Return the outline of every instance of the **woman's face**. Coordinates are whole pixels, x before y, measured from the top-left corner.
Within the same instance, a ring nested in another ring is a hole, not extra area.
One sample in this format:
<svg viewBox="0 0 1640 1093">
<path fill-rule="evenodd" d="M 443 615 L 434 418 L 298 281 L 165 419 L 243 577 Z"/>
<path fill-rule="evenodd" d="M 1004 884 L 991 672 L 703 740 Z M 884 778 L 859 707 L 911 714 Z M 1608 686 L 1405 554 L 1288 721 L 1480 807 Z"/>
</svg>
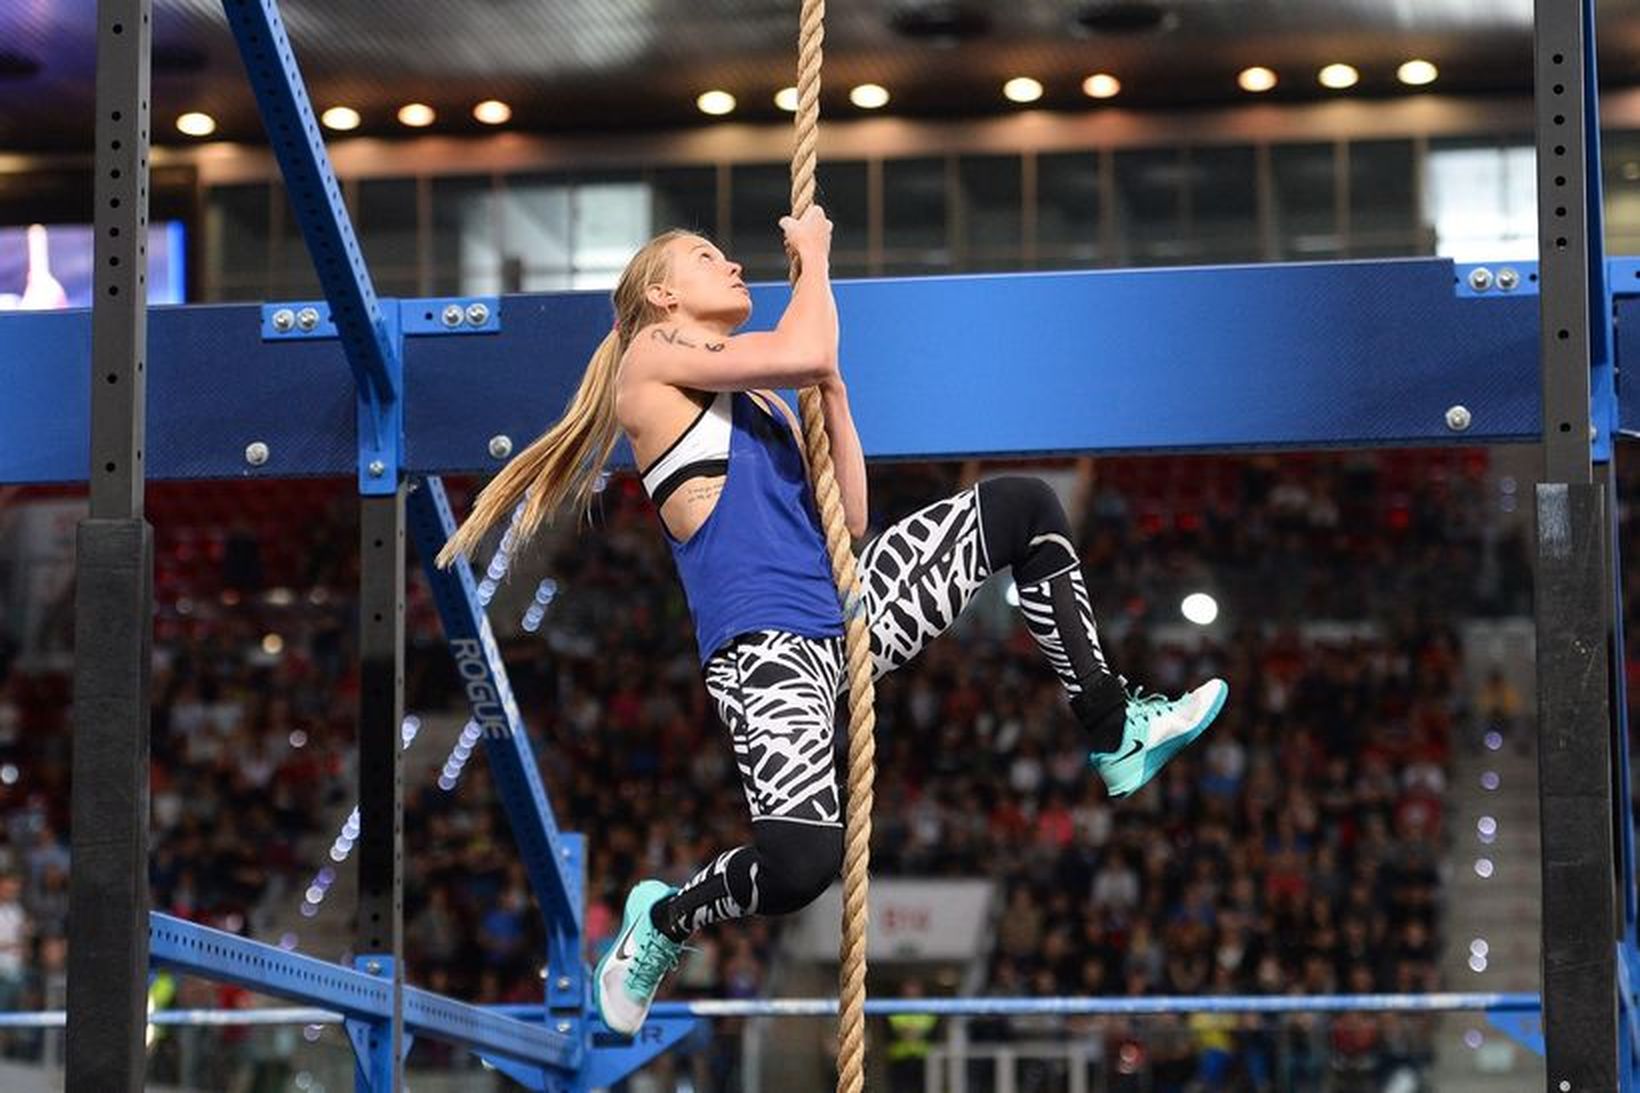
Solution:
<svg viewBox="0 0 1640 1093">
<path fill-rule="evenodd" d="M 752 311 L 749 293 L 741 277 L 742 267 L 728 259 L 715 245 L 699 237 L 687 236 L 670 243 L 670 269 L 665 281 L 647 288 L 651 301 L 677 317 L 701 321 L 727 322 L 731 326 L 738 326 L 748 319 Z"/>
</svg>

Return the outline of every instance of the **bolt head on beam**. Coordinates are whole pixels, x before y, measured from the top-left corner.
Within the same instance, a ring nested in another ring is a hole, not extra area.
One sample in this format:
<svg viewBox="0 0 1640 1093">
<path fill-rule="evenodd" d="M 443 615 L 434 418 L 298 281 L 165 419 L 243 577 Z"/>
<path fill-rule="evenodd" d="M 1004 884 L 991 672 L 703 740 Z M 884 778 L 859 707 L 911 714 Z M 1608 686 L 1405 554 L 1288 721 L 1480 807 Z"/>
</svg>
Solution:
<svg viewBox="0 0 1640 1093">
<path fill-rule="evenodd" d="M 1493 285 L 1493 275 L 1487 267 L 1478 267 L 1470 271 L 1468 280 L 1470 286 L 1474 291 L 1481 292 L 1488 290 Z"/>
<path fill-rule="evenodd" d="M 244 455 L 246 463 L 252 466 L 262 466 L 268 461 L 270 454 L 269 446 L 260 440 L 247 445 Z"/>
<path fill-rule="evenodd" d="M 1462 405 L 1455 405 L 1446 410 L 1445 419 L 1448 428 L 1455 432 L 1467 431 L 1472 423 L 1472 416 L 1470 410 Z"/>
</svg>

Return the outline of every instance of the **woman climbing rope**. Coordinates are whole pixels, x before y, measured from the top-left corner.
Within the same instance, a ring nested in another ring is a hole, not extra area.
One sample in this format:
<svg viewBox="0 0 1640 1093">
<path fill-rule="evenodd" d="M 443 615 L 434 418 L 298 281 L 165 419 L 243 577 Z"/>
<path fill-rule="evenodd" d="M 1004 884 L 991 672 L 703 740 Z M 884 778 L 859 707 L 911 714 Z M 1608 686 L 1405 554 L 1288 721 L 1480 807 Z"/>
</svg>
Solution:
<svg viewBox="0 0 1640 1093">
<path fill-rule="evenodd" d="M 628 264 L 614 292 L 615 324 L 595 353 L 563 418 L 509 463 L 479 495 L 472 513 L 438 557 L 447 567 L 524 500 L 514 550 L 563 505 L 584 512 L 620 430 L 628 437 L 677 566 L 692 613 L 708 692 L 729 732 L 751 817 L 752 843 L 724 851 L 678 890 L 658 880 L 643 880 L 627 896 L 621 930 L 595 972 L 595 995 L 603 1020 L 616 1032 L 634 1034 L 693 930 L 733 918 L 794 913 L 814 900 L 838 875 L 844 836 L 833 749 L 836 700 L 844 688 L 843 621 L 806 470 L 800 427 L 787 404 L 769 388 L 818 387 L 848 530 L 857 539 L 867 530 L 866 473 L 838 361 L 838 320 L 829 278 L 831 224 L 816 205 L 800 217 L 780 224 L 800 268 L 785 312 L 773 332 L 734 334 L 752 312 L 740 267 L 698 234 L 672 231 L 651 240 Z M 1104 659 L 1066 514 L 1052 490 L 1037 478 L 1003 475 L 926 506 L 887 527 L 864 547 L 857 566 L 874 676 L 902 666 L 947 629 L 990 575 L 1011 568 L 1024 622 L 1064 689 L 1085 737 L 1091 764 L 1113 796 L 1131 795 L 1208 726 L 1224 704 L 1227 686 L 1216 678 L 1175 700 L 1132 693 Z"/>
</svg>

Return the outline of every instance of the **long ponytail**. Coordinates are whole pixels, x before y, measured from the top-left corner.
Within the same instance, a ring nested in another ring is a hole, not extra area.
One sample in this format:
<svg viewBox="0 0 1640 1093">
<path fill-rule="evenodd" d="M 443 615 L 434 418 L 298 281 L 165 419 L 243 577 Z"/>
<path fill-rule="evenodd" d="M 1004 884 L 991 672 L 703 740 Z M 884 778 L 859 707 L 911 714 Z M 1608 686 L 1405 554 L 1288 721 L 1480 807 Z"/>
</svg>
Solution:
<svg viewBox="0 0 1640 1093">
<path fill-rule="evenodd" d="M 629 262 L 614 293 L 615 324 L 592 355 L 579 386 L 561 419 L 510 461 L 478 494 L 471 513 L 437 555 L 437 566 L 447 569 L 460 556 L 470 556 L 491 528 L 511 514 L 521 499 L 526 503 L 515 524 L 511 552 L 517 553 L 544 523 L 567 503 L 580 519 L 586 518 L 600 477 L 619 436 L 614 402 L 617 374 L 627 345 L 635 332 L 667 315 L 646 300 L 645 287 L 664 279 L 668 271 L 670 242 L 692 233 L 671 230 L 653 239 Z"/>
</svg>

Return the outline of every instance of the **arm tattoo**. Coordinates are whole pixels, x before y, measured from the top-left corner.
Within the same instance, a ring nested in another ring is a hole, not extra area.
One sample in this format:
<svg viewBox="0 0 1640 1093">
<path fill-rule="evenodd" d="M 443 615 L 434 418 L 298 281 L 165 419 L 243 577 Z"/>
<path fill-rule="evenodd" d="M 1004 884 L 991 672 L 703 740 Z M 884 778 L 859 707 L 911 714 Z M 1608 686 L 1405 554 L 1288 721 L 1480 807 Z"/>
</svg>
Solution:
<svg viewBox="0 0 1640 1093">
<path fill-rule="evenodd" d="M 656 327 L 653 331 L 653 338 L 671 344 L 691 348 L 699 347 L 698 343 L 688 340 L 681 332 L 663 327 Z"/>
<path fill-rule="evenodd" d="M 652 332 L 652 336 L 657 340 L 673 345 L 689 348 L 702 348 L 701 344 L 686 337 L 680 331 L 663 327 L 655 327 Z M 724 350 L 727 342 L 719 341 L 713 342 L 709 341 L 703 346 L 708 352 L 720 352 Z"/>
</svg>

